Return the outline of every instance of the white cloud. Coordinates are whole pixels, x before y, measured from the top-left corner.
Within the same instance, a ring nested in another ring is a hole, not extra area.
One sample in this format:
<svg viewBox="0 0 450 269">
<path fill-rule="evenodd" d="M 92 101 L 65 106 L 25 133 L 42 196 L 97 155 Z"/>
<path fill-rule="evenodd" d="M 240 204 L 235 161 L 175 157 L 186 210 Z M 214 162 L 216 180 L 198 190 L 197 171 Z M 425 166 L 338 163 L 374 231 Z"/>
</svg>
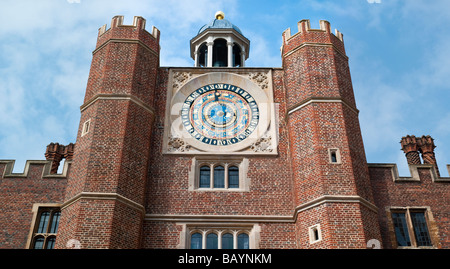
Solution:
<svg viewBox="0 0 450 269">
<path fill-rule="evenodd" d="M 374 4 L 380 4 L 381 2 L 381 0 L 367 0 L 368 3 L 372 4 L 376 3 Z"/>
</svg>

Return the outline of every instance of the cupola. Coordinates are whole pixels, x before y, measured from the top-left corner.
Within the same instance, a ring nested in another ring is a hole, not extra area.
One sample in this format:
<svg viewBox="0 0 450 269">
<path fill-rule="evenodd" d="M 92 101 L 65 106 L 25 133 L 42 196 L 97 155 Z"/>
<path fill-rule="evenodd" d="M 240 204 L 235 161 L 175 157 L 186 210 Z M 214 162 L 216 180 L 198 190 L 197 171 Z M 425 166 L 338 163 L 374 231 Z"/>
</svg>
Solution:
<svg viewBox="0 0 450 269">
<path fill-rule="evenodd" d="M 245 66 L 245 61 L 249 55 L 250 41 L 244 36 L 239 28 L 226 19 L 224 14 L 222 11 L 218 11 L 215 15 L 215 19 L 200 28 L 197 35 L 190 42 L 191 56 L 195 61 L 195 67 L 241 67 Z"/>
</svg>

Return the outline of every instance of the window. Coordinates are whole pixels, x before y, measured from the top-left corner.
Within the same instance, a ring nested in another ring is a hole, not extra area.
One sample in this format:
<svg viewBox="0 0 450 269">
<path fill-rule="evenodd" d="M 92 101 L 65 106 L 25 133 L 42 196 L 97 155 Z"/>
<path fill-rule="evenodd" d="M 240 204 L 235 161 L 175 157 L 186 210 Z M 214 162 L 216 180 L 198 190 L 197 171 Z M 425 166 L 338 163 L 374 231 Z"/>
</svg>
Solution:
<svg viewBox="0 0 450 269">
<path fill-rule="evenodd" d="M 329 150 L 328 148 L 329 158 L 329 162 L 333 164 L 340 164 L 341 162 L 341 158 L 339 149 L 335 148 L 330 148 Z"/>
<path fill-rule="evenodd" d="M 233 249 L 233 235 L 231 233 L 227 233 L 222 236 L 222 249 Z"/>
<path fill-rule="evenodd" d="M 218 249 L 218 238 L 217 234 L 213 233 L 211 233 L 207 235 L 207 241 L 206 248 L 209 249 Z"/>
<path fill-rule="evenodd" d="M 204 238 L 206 243 L 205 248 L 208 249 L 248 249 L 250 248 L 248 231 L 242 231 L 236 230 L 230 231 L 218 229 L 205 229 L 207 230 L 197 231 L 191 233 L 190 240 L 190 249 L 202 249 L 202 242 Z"/>
<path fill-rule="evenodd" d="M 210 186 L 211 175 L 211 171 L 209 166 L 202 166 L 200 169 L 200 178 L 199 187 L 202 188 L 209 188 Z"/>
<path fill-rule="evenodd" d="M 56 238 L 60 217 L 60 211 L 59 207 L 51 208 L 53 207 L 46 207 L 42 208 L 39 208 L 35 222 L 35 226 L 33 230 L 32 238 L 30 248 L 37 249 L 53 249 L 55 244 Z"/>
<path fill-rule="evenodd" d="M 228 59 L 227 58 L 228 51 L 227 48 L 227 41 L 223 39 L 218 39 L 214 41 L 213 54 L 213 66 L 216 67 L 226 67 Z"/>
<path fill-rule="evenodd" d="M 429 232 L 428 217 L 427 211 L 423 209 L 405 208 L 407 209 L 395 209 L 391 211 L 391 217 L 393 228 L 393 234 L 395 238 L 395 245 L 398 247 L 431 247 L 433 246 L 431 237 Z"/>
<path fill-rule="evenodd" d="M 250 181 L 247 176 L 249 161 L 247 158 L 234 156 L 223 156 L 218 155 L 214 156 L 197 156 L 193 158 L 192 165 L 189 174 L 189 191 L 248 191 L 250 186 Z"/>
<path fill-rule="evenodd" d="M 212 185 L 214 189 L 218 189 L 239 188 L 239 170 L 238 166 L 234 165 L 222 164 L 214 165 L 216 164 L 203 164 L 200 168 L 199 174 L 198 187 L 201 188 L 210 188 Z"/>
<path fill-rule="evenodd" d="M 321 240 L 322 239 L 320 227 L 320 224 L 319 224 L 309 227 L 309 232 L 310 244 L 315 243 Z"/>
<path fill-rule="evenodd" d="M 224 182 L 225 180 L 225 176 L 224 171 L 225 171 L 224 167 L 219 165 L 220 166 L 215 167 L 214 170 L 214 188 L 224 188 L 225 186 Z"/>
<path fill-rule="evenodd" d="M 191 237 L 191 249 L 202 249 L 202 234 L 198 233 L 193 233 Z"/>
<path fill-rule="evenodd" d="M 90 120 L 85 121 L 83 125 L 82 132 L 81 136 L 83 136 L 87 134 L 89 132 L 90 128 L 90 121 L 92 120 L 88 119 Z"/>
</svg>

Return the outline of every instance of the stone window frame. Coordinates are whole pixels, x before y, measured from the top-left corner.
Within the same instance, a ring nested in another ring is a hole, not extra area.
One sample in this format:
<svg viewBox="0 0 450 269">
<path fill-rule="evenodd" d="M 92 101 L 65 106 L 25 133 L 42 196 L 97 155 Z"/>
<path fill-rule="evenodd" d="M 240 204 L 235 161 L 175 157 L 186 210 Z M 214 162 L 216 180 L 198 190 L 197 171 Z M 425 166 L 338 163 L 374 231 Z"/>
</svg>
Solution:
<svg viewBox="0 0 450 269">
<path fill-rule="evenodd" d="M 218 249 L 222 249 L 222 237 L 224 234 L 231 233 L 233 236 L 233 249 L 237 249 L 238 243 L 238 236 L 244 233 L 248 235 L 249 249 L 259 249 L 259 239 L 260 229 L 259 225 L 251 224 L 239 224 L 225 223 L 221 224 L 213 223 L 191 223 L 189 224 L 184 224 L 183 230 L 181 233 L 181 238 L 180 242 L 184 242 L 184 244 L 180 245 L 179 248 L 186 249 L 190 249 L 191 243 L 191 236 L 196 233 L 200 233 L 202 236 L 202 249 L 206 249 L 207 243 L 207 236 L 212 233 L 215 233 L 218 237 Z"/>
<path fill-rule="evenodd" d="M 229 156 L 198 156 L 193 158 L 191 167 L 189 175 L 189 191 L 236 191 L 238 192 L 249 191 L 250 180 L 247 176 L 248 168 L 248 159 L 243 157 Z M 239 188 L 230 188 L 228 184 L 228 167 L 236 166 L 239 170 Z M 214 168 L 220 165 L 224 167 L 225 171 L 224 172 L 225 176 L 224 180 L 225 188 L 214 188 Z M 211 179 L 209 187 L 200 187 L 200 168 L 206 165 L 210 167 L 210 173 Z"/>
<path fill-rule="evenodd" d="M 340 164 L 342 163 L 341 156 L 339 148 L 328 148 L 329 163 L 332 164 Z M 333 155 L 335 159 L 334 161 L 333 159 Z"/>
<path fill-rule="evenodd" d="M 316 225 L 311 226 L 308 228 L 309 238 L 310 244 L 313 244 L 321 241 L 322 239 L 322 234 L 320 226 L 320 224 L 316 224 Z"/>
<path fill-rule="evenodd" d="M 88 134 L 91 128 L 91 119 L 87 119 L 89 120 L 86 120 L 83 124 L 81 136 L 82 137 L 87 134 Z"/>
<path fill-rule="evenodd" d="M 52 224 L 55 213 L 61 213 L 61 204 L 50 203 L 48 204 L 34 204 L 32 210 L 33 214 L 31 226 L 30 231 L 27 242 L 27 248 L 32 249 L 34 248 L 34 244 L 37 238 L 42 237 L 44 238 L 43 247 L 45 249 L 48 243 L 48 239 L 57 237 L 57 227 L 55 233 L 51 233 L 49 229 Z M 39 232 L 38 230 L 40 222 L 41 217 L 43 212 L 49 212 L 50 214 L 48 222 L 44 232 Z M 59 214 L 58 225 L 60 220 L 60 215 Z"/>
<path fill-rule="evenodd" d="M 430 207 L 426 206 L 409 206 L 405 207 L 389 207 L 386 209 L 388 218 L 389 232 L 393 248 L 404 249 L 432 249 L 436 248 L 439 241 L 437 226 L 434 220 Z M 414 229 L 411 218 L 410 212 L 423 212 L 424 214 L 431 243 L 431 246 L 418 246 L 416 240 Z M 392 216 L 392 213 L 405 213 L 407 225 L 408 234 L 411 242 L 411 246 L 398 246 L 396 237 L 395 233 L 395 229 Z"/>
</svg>

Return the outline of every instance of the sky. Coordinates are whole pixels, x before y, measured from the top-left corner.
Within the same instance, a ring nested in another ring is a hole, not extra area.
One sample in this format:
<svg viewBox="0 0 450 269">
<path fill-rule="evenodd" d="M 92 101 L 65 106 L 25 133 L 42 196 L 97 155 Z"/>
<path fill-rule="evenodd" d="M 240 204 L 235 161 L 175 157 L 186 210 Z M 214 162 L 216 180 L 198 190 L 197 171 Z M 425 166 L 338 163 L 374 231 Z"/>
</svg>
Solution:
<svg viewBox="0 0 450 269">
<path fill-rule="evenodd" d="M 126 0 L 0 0 L 0 159 L 16 159 L 14 172 L 23 172 L 26 160 L 43 160 L 46 147 L 51 141 L 63 144 L 75 143 L 90 66 L 99 28 L 106 23 L 109 29 L 112 17 L 123 14 L 125 24 L 132 24 L 134 15 L 146 18 L 146 29 L 150 31 L 153 25 L 161 31 L 161 67 L 192 67 L 195 61 L 190 58 L 189 42 L 203 25 L 210 22 L 218 10 L 224 11 L 226 19 L 238 26 L 250 41 L 250 57 L 246 62 L 246 67 L 281 67 L 280 49 L 282 32 L 291 27 L 292 35 L 298 32 L 297 22 L 309 18 L 312 28 L 319 28 L 319 20 L 329 21 L 333 30 L 338 29 L 343 35 L 350 68 L 366 155 L 368 163 L 397 163 L 401 177 L 410 175 L 404 154 L 401 150 L 400 139 L 406 135 L 430 135 L 435 139 L 437 160 L 441 176 L 449 177 L 446 165 L 450 163 L 450 84 L 447 80 L 450 76 L 450 4 L 448 0 L 314 0 L 285 0 L 279 1 L 239 0 Z"/>
</svg>

